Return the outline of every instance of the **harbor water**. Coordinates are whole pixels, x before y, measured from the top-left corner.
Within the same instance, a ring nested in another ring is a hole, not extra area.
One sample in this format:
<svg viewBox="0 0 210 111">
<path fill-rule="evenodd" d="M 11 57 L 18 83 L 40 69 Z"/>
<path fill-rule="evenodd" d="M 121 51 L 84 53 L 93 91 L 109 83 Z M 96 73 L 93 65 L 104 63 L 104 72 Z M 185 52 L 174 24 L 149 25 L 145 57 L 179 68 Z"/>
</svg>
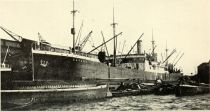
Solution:
<svg viewBox="0 0 210 111">
<path fill-rule="evenodd" d="M 189 96 L 181 97 L 177 97 L 174 95 L 160 96 L 152 95 L 132 96 L 114 98 L 110 98 L 103 100 L 92 101 L 71 103 L 54 103 L 38 104 L 34 104 L 20 109 L 25 110 L 35 110 L 58 111 L 62 110 L 75 111 L 73 110 L 80 111 L 87 111 L 92 110 L 90 111 L 108 110 L 112 111 L 121 110 L 210 110 L 210 94 L 204 94 L 206 95 Z"/>
</svg>

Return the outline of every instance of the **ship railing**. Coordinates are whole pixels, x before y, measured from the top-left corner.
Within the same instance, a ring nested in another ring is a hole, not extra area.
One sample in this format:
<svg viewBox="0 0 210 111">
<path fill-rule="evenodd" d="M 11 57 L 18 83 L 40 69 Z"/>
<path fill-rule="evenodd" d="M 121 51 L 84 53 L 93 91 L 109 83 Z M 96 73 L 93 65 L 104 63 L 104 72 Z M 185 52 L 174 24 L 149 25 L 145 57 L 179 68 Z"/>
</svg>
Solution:
<svg viewBox="0 0 210 111">
<path fill-rule="evenodd" d="M 53 52 L 62 53 L 67 54 L 71 54 L 74 53 L 70 50 L 62 48 L 57 48 L 50 46 L 40 47 L 37 43 L 34 48 L 34 50 L 46 51 Z M 87 57 L 92 58 L 97 58 L 97 55 L 93 54 L 89 54 L 84 52 L 79 51 L 75 51 L 75 53 L 74 54 Z"/>
<path fill-rule="evenodd" d="M 35 47 L 33 48 L 34 50 L 43 51 L 53 52 L 62 53 L 67 53 L 65 54 L 71 53 L 71 51 L 67 49 L 54 47 L 50 45 L 45 45 L 47 44 L 43 45 L 43 43 L 41 47 L 39 44 L 35 44 Z"/>
<path fill-rule="evenodd" d="M 97 55 L 93 54 L 89 54 L 84 52 L 76 51 L 75 54 L 82 56 L 93 58 L 97 58 Z"/>
</svg>

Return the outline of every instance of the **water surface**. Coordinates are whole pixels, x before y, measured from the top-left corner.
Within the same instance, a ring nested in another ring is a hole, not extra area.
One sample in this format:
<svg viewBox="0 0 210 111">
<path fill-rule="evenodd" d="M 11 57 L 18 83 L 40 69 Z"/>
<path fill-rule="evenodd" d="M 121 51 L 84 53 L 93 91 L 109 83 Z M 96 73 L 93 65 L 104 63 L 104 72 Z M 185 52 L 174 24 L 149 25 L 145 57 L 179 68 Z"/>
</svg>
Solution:
<svg viewBox="0 0 210 111">
<path fill-rule="evenodd" d="M 34 104 L 23 109 L 25 110 L 44 110 L 49 111 L 53 110 L 54 111 L 67 110 L 72 111 L 70 110 L 83 111 L 90 111 L 88 110 L 94 111 L 111 110 L 109 111 L 124 110 L 210 110 L 210 94 L 205 94 L 207 95 L 189 96 L 181 97 L 177 97 L 173 95 L 161 96 L 152 95 L 134 96 L 123 97 L 104 99 L 106 100 L 99 100 L 88 102 L 67 103 L 63 103 L 45 104 Z"/>
</svg>

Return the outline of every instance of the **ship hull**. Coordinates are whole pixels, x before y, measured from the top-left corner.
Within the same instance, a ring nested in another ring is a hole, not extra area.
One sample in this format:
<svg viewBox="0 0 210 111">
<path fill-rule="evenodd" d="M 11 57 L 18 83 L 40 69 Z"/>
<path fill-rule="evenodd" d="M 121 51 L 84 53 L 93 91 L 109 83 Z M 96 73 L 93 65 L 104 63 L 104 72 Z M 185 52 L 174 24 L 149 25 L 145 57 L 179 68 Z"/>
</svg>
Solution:
<svg viewBox="0 0 210 111">
<path fill-rule="evenodd" d="M 90 61 L 92 60 L 86 60 L 82 58 L 76 57 L 72 57 L 69 55 L 62 55 L 64 56 L 52 54 L 45 52 L 40 53 L 37 52 L 33 54 L 34 62 L 34 79 L 37 80 L 72 80 L 93 79 L 106 79 L 110 78 L 115 79 L 126 79 L 147 80 L 154 80 L 158 79 L 167 80 L 176 80 L 182 75 L 180 74 L 173 74 L 173 77 L 166 73 L 158 73 L 134 69 L 130 69 L 121 67 L 108 67 L 108 65 L 100 62 Z"/>
<path fill-rule="evenodd" d="M 106 98 L 107 96 L 107 89 L 106 85 L 101 85 L 103 86 L 87 87 L 70 88 L 62 89 L 57 88 L 47 89 L 30 89 L 12 90 L 1 90 L 1 103 L 2 109 L 9 110 L 25 107 L 32 104 L 37 103 L 48 103 L 53 102 L 51 103 L 60 102 L 70 102 L 83 101 L 99 99 Z"/>
</svg>

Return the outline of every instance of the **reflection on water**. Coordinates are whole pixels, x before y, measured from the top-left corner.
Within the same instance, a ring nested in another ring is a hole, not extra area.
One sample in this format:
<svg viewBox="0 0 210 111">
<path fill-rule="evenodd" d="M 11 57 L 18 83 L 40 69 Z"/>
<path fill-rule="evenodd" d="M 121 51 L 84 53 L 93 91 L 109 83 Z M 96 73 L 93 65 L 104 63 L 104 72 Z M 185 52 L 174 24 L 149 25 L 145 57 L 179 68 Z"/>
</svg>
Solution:
<svg viewBox="0 0 210 111">
<path fill-rule="evenodd" d="M 162 96 L 149 95 L 139 96 L 133 96 L 116 98 L 112 98 L 104 100 L 92 101 L 93 102 L 71 103 L 66 103 L 46 104 L 36 104 L 23 109 L 26 110 L 51 110 L 55 111 L 66 110 L 87 110 L 85 111 L 92 110 L 90 111 L 95 110 L 95 111 L 102 110 L 113 110 L 111 111 L 120 110 L 169 110 L 180 110 L 178 109 L 187 110 L 195 110 L 193 109 L 200 110 L 204 109 L 206 110 L 210 110 L 210 94 L 206 94 L 208 95 L 191 96 L 181 97 L 175 97 L 174 95 Z"/>
</svg>

